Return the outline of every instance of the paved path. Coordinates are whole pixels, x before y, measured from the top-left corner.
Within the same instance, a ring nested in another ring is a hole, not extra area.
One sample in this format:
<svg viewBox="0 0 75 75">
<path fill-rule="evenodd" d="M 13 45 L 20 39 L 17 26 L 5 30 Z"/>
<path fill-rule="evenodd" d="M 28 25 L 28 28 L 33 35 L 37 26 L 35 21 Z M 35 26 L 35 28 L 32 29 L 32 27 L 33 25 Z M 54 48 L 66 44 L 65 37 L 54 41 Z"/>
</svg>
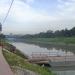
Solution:
<svg viewBox="0 0 75 75">
<path fill-rule="evenodd" d="M 0 46 L 0 75 L 13 75 L 13 73 L 10 68 L 10 67 L 6 61 L 2 53 L 2 50 Z"/>
</svg>

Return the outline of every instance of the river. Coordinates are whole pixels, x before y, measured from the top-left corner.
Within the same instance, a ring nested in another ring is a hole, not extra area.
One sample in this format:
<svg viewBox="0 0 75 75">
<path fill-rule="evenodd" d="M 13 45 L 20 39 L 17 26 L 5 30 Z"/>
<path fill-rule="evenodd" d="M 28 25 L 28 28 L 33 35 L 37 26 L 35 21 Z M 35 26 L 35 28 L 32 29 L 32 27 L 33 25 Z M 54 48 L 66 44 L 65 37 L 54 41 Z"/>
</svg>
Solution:
<svg viewBox="0 0 75 75">
<path fill-rule="evenodd" d="M 16 45 L 16 48 L 23 52 L 25 54 L 29 56 L 30 58 L 33 52 L 34 53 L 36 52 L 41 53 L 49 53 L 49 55 L 54 56 L 66 56 L 64 55 L 69 56 L 67 55 L 71 56 L 75 55 L 75 52 L 73 52 L 74 47 L 73 49 L 69 49 L 72 47 L 68 48 L 70 47 L 67 48 L 63 47 L 65 48 L 59 47 L 49 46 L 49 45 L 47 46 L 45 45 L 46 46 L 42 45 L 38 44 L 40 45 L 26 43 L 22 42 L 9 42 L 12 43 L 15 47 Z M 71 66 L 73 67 L 59 67 L 51 68 L 54 73 L 58 75 L 75 75 L 75 66 Z"/>
</svg>

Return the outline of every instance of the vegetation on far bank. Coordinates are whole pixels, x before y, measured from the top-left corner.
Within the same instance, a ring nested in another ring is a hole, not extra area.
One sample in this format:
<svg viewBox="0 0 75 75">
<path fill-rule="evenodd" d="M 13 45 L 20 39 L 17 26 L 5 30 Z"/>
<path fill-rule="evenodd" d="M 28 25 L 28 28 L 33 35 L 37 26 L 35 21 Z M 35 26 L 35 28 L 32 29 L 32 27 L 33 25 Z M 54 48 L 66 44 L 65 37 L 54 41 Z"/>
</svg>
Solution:
<svg viewBox="0 0 75 75">
<path fill-rule="evenodd" d="M 28 34 L 21 37 L 24 38 L 49 38 L 62 37 L 74 37 L 75 35 L 75 27 L 71 28 L 73 29 L 67 30 L 69 29 L 57 30 L 55 31 L 49 30 L 45 32 L 41 32 L 37 34 Z"/>
<path fill-rule="evenodd" d="M 22 39 L 26 41 L 24 42 L 28 42 L 39 43 L 52 44 L 63 44 L 61 45 L 66 44 L 75 44 L 75 27 L 71 28 L 73 29 L 67 30 L 69 29 L 58 30 L 54 32 L 54 31 L 49 30 L 45 32 L 41 32 L 37 34 L 29 34 L 18 37 L 16 35 L 16 38 Z"/>
<path fill-rule="evenodd" d="M 6 50 L 3 50 L 3 54 L 7 61 L 10 65 L 11 66 L 16 66 L 20 67 L 24 69 L 30 70 L 37 73 L 41 75 L 53 75 L 51 71 L 47 68 L 38 66 L 39 65 L 35 65 L 28 62 L 27 59 L 25 59 L 13 53 Z"/>
<path fill-rule="evenodd" d="M 27 42 L 39 43 L 50 44 L 67 44 L 71 45 L 75 44 L 75 37 L 60 37 L 62 38 L 58 37 L 56 38 L 37 38 L 25 39 L 26 43 Z"/>
</svg>

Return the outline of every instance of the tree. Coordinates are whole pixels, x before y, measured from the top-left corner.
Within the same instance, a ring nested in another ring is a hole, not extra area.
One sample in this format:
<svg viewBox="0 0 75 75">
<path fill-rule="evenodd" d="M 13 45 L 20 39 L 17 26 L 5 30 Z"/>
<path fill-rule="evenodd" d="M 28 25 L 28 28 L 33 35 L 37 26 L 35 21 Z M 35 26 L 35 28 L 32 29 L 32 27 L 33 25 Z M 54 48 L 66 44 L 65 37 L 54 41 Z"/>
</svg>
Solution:
<svg viewBox="0 0 75 75">
<path fill-rule="evenodd" d="M 75 27 L 70 30 L 71 36 L 75 36 Z"/>
</svg>

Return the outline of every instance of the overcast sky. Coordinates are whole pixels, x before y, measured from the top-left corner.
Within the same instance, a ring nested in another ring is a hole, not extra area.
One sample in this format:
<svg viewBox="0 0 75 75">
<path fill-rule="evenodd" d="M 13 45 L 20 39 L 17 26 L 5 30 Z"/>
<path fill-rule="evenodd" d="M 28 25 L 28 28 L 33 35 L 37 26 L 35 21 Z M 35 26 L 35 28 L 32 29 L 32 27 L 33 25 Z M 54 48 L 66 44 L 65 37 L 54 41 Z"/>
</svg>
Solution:
<svg viewBox="0 0 75 75">
<path fill-rule="evenodd" d="M 41 32 L 49 30 L 54 30 L 52 31 L 59 30 L 67 28 L 70 29 L 75 26 L 75 0 L 14 0 L 14 2 L 11 9 L 9 14 L 7 18 L 5 23 L 3 25 L 3 33 L 7 33 L 22 34 L 20 33 L 25 34 L 32 34 Z M 0 0 L 0 22 L 2 23 L 5 17 L 10 5 L 12 0 Z"/>
</svg>

